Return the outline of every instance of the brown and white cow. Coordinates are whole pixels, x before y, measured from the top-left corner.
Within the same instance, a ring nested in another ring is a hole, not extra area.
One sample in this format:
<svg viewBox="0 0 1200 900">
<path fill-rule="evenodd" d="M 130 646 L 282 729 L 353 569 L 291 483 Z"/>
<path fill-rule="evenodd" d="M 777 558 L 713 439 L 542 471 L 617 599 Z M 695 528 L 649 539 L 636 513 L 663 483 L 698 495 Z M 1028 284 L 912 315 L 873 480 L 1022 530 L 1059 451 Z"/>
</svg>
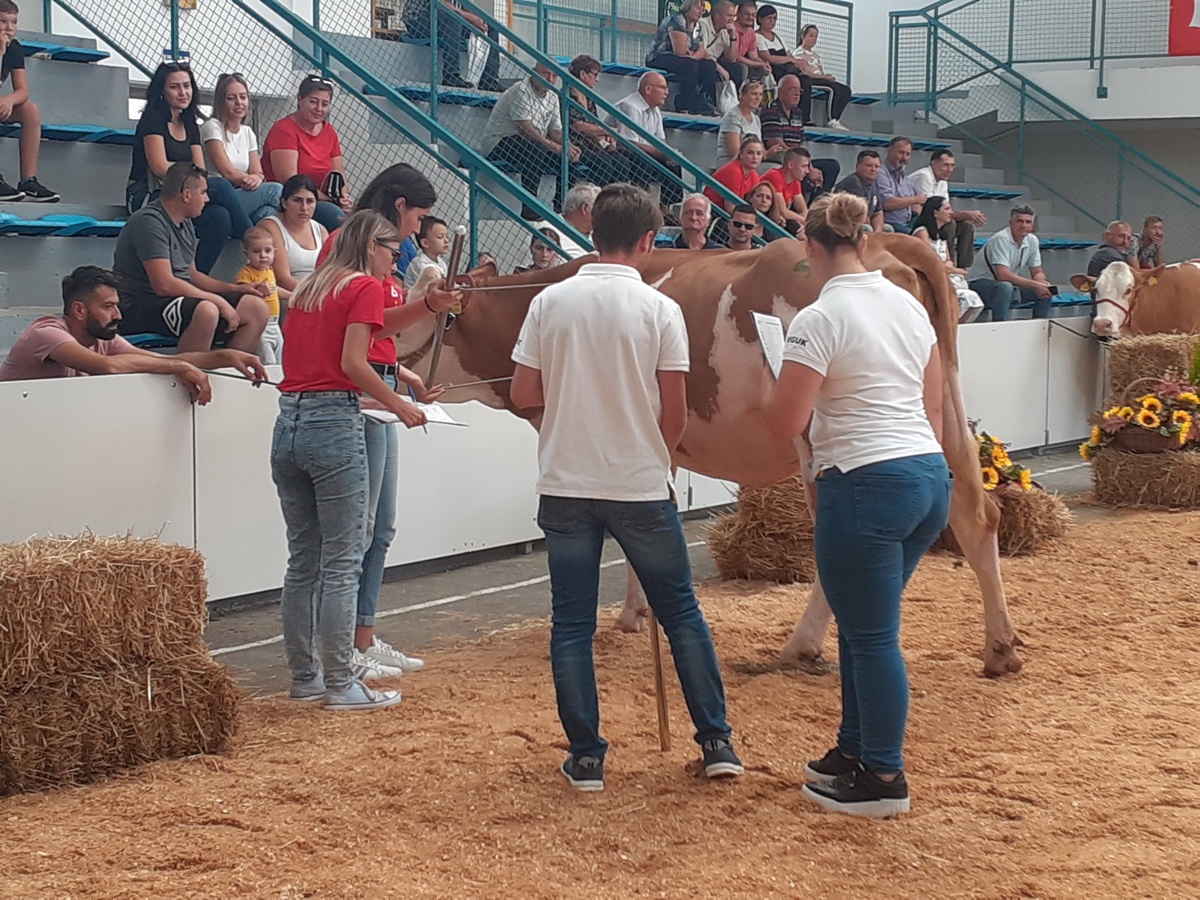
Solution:
<svg viewBox="0 0 1200 900">
<path fill-rule="evenodd" d="M 1092 324 L 1093 333 L 1101 337 L 1161 333 L 1200 333 L 1200 265 L 1192 261 L 1145 270 L 1135 269 L 1123 262 L 1115 262 L 1108 265 L 1095 280 L 1085 275 L 1073 275 L 1070 282 L 1081 292 L 1095 291 L 1096 314 Z"/>
<path fill-rule="evenodd" d="M 679 302 L 686 320 L 692 364 L 687 380 L 689 421 L 673 462 L 694 472 L 748 486 L 771 484 L 805 470 L 810 456 L 807 443 L 782 441 L 771 434 L 760 411 L 765 366 L 751 312 L 777 314 L 787 325 L 798 310 L 814 301 L 819 291 L 809 271 L 802 242 L 784 240 L 757 251 L 734 252 L 657 250 L 642 270 L 642 277 Z M 1001 579 L 996 537 L 999 514 L 984 492 L 960 387 L 956 340 L 958 305 L 939 259 L 930 247 L 906 235 L 871 234 L 863 261 L 918 297 L 929 312 L 938 337 L 945 378 L 944 450 L 955 477 L 950 523 L 979 582 L 985 608 L 984 672 L 990 676 L 1019 671 L 1022 664 L 1014 648 L 1021 643 L 1011 623 Z M 509 357 L 528 306 L 540 287 L 573 274 L 586 258 L 553 269 L 511 276 L 474 278 L 471 304 L 447 332 L 436 380 L 453 383 L 502 378 L 515 371 Z M 803 615 L 781 655 L 788 661 L 818 658 L 832 615 L 818 583 Z M 401 355 L 418 373 L 427 369 L 432 326 L 410 329 L 401 342 Z M 471 399 L 516 412 L 509 402 L 507 381 L 446 395 L 456 401 Z"/>
</svg>

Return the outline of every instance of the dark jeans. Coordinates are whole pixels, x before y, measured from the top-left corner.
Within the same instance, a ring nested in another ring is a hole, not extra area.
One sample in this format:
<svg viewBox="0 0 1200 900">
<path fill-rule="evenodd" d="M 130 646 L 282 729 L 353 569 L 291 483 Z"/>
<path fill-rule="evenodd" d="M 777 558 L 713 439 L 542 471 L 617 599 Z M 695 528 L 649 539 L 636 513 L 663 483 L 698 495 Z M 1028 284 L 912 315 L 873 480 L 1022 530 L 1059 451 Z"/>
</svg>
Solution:
<svg viewBox="0 0 1200 900">
<path fill-rule="evenodd" d="M 666 633 L 698 743 L 730 736 L 723 683 L 711 634 L 695 596 L 685 538 L 677 511 L 670 501 L 623 502 L 541 496 L 537 522 L 545 533 L 552 594 L 551 660 L 559 715 L 574 756 L 604 757 L 608 744 L 599 734 L 600 716 L 593 656 L 593 637 L 596 627 L 601 556 L 606 532 L 615 538 L 638 577 L 654 613 Z"/>
<path fill-rule="evenodd" d="M 208 274 L 216 263 L 228 239 L 240 240 L 252 223 L 243 206 L 237 190 L 228 180 L 218 176 L 210 176 L 208 180 L 209 201 L 200 214 L 192 220 L 197 236 L 197 248 L 194 262 L 200 272 Z M 159 196 L 159 191 L 149 192 L 145 182 L 127 184 L 127 209 L 131 214 Z"/>
<path fill-rule="evenodd" d="M 852 96 L 850 88 L 843 84 L 833 81 L 811 80 L 812 87 L 829 89 L 833 93 L 828 102 L 828 119 L 840 119 Z M 807 114 L 804 119 L 808 121 Z"/>
<path fill-rule="evenodd" d="M 629 168 L 628 180 L 632 183 L 645 187 L 652 183 L 660 184 L 660 198 L 662 203 L 668 205 L 680 202 L 683 197 L 682 174 L 680 165 L 669 161 L 656 165 L 655 161 L 639 150 L 624 148 L 621 152 L 628 162 Z M 670 171 L 670 175 L 659 169 L 660 165 Z"/>
<path fill-rule="evenodd" d="M 339 228 L 346 215 L 344 211 L 339 205 L 327 200 L 319 200 L 316 205 L 313 218 L 331 233 Z"/>
<path fill-rule="evenodd" d="M 618 182 L 626 182 L 630 180 L 630 168 L 628 160 L 618 151 L 610 151 L 595 149 L 589 143 L 575 140 L 572 136 L 572 141 L 582 148 L 578 166 L 586 169 L 586 180 L 601 187 Z"/>
<path fill-rule="evenodd" d="M 810 204 L 817 198 L 827 193 L 832 193 L 834 187 L 837 183 L 841 170 L 840 162 L 830 158 L 812 159 L 812 167 L 820 171 L 823 177 L 823 182 L 821 186 L 806 193 L 806 203 Z"/>
<path fill-rule="evenodd" d="M 899 642 L 901 600 L 904 588 L 920 560 L 947 524 L 952 483 L 944 456 L 938 453 L 891 460 L 864 466 L 845 473 L 834 467 L 818 475 L 815 554 L 820 580 L 837 621 L 842 692 L 842 719 L 836 746 L 845 756 L 860 758 L 873 772 L 890 773 L 903 769 L 903 744 L 908 708 L 908 680 Z"/>
<path fill-rule="evenodd" d="M 442 79 L 461 77 L 460 55 L 467 52 L 469 36 L 479 33 L 463 19 L 437 3 L 438 50 L 441 56 Z M 482 85 L 494 85 L 498 79 L 499 64 L 498 49 L 498 33 L 489 25 L 487 36 L 489 49 L 481 79 Z M 430 24 L 427 4 L 419 4 L 411 17 L 406 9 L 405 23 L 408 34 L 415 39 L 430 39 Z"/>
<path fill-rule="evenodd" d="M 952 220 L 938 230 L 939 236 L 946 241 L 949 255 L 951 260 L 957 267 L 969 270 L 973 263 L 975 256 L 975 229 L 974 224 L 968 221 L 958 221 Z"/>
<path fill-rule="evenodd" d="M 1009 282 L 985 278 L 969 281 L 969 287 L 979 295 L 985 309 L 991 311 L 991 321 L 1005 321 L 1009 319 L 1011 307 L 1018 302 L 1034 302 L 1033 318 L 1048 318 L 1051 306 L 1052 298 L 1039 299 L 1034 290 L 1029 288 L 1020 288 Z"/>
<path fill-rule="evenodd" d="M 712 59 L 698 60 L 666 53 L 648 61 L 648 67 L 664 70 L 675 75 L 679 82 L 679 90 L 675 103 L 676 112 L 690 112 L 700 110 L 713 106 L 715 96 L 716 64 Z"/>
<path fill-rule="evenodd" d="M 488 155 L 488 159 L 495 161 L 504 161 L 516 169 L 526 192 L 537 197 L 541 176 L 546 175 L 556 176 L 556 188 L 553 204 L 556 209 L 560 207 L 563 193 L 565 189 L 561 177 L 561 156 L 538 143 L 519 135 L 511 135 L 502 139 Z M 574 166 L 572 166 L 569 178 L 574 175 Z"/>
</svg>

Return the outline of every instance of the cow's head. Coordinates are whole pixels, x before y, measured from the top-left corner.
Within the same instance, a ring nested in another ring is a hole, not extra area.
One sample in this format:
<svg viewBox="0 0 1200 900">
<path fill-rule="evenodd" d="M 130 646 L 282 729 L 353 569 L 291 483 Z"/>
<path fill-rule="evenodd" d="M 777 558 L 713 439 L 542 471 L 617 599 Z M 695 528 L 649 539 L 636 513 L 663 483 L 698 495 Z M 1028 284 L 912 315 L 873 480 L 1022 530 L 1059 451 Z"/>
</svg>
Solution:
<svg viewBox="0 0 1200 900">
<path fill-rule="evenodd" d="M 1072 276 L 1071 283 L 1078 290 L 1092 293 L 1096 305 L 1092 328 L 1094 334 L 1101 337 L 1119 337 L 1123 328 L 1128 327 L 1133 309 L 1138 301 L 1140 293 L 1145 287 L 1155 285 L 1162 268 L 1147 271 L 1136 270 L 1124 262 L 1112 262 L 1094 281 L 1083 275 Z"/>
</svg>

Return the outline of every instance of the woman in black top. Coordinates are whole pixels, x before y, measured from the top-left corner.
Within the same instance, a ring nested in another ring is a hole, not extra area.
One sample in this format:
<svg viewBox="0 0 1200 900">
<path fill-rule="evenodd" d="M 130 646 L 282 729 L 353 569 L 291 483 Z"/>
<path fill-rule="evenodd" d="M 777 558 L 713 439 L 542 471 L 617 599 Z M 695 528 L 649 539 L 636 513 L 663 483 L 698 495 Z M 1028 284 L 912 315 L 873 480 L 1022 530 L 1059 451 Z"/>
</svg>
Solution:
<svg viewBox="0 0 1200 900">
<path fill-rule="evenodd" d="M 188 65 L 181 63 L 163 63 L 157 69 L 147 90 L 147 102 L 136 127 L 132 162 L 127 189 L 127 206 L 130 214 L 157 197 L 161 178 L 172 163 L 191 161 L 199 168 L 205 168 L 197 116 L 198 86 Z M 236 195 L 236 190 L 226 179 L 212 175 L 208 179 L 209 202 L 193 221 L 198 241 L 195 263 L 198 270 L 207 275 L 215 264 L 228 238 L 240 239 L 251 223 Z"/>
</svg>

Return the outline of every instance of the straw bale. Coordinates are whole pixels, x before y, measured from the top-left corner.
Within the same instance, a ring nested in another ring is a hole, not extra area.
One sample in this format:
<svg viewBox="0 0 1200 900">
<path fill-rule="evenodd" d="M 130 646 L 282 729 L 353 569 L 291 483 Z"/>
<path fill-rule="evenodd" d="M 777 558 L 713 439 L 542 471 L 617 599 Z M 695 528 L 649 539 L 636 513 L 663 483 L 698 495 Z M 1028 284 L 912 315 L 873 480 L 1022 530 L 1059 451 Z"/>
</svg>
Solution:
<svg viewBox="0 0 1200 900">
<path fill-rule="evenodd" d="M 161 759 L 220 752 L 228 748 L 237 726 L 242 696 L 227 671 L 204 654 L 195 654 L 169 662 L 114 666 L 103 672 L 55 675 L 43 678 L 26 689 L 0 694 L 0 796 L 70 784 L 87 783 L 124 769 Z"/>
<path fill-rule="evenodd" d="M 79 537 L 39 539 L 20 544 L 0 545 L 0 693 L 48 676 L 73 674 L 83 661 L 100 668 L 112 663 L 148 662 L 174 659 L 203 649 L 202 631 L 206 618 L 206 586 L 203 557 L 194 550 L 153 540 L 85 535 Z"/>
<path fill-rule="evenodd" d="M 1200 335 L 1186 334 L 1146 334 L 1119 338 L 1109 343 L 1109 369 L 1110 391 L 1115 396 L 1119 396 L 1129 384 L 1141 378 L 1159 378 L 1169 369 L 1180 369 L 1185 373 L 1191 370 L 1195 351 Z"/>
<path fill-rule="evenodd" d="M 816 576 L 813 542 L 813 525 L 801 476 L 797 476 L 777 484 L 761 488 L 739 488 L 737 511 L 719 518 L 710 526 L 708 544 L 721 578 L 763 580 L 781 583 L 812 582 Z"/>
<path fill-rule="evenodd" d="M 1200 509 L 1200 451 L 1184 450 L 1155 453 L 1129 453 L 1107 445 L 1092 460 L 1093 497 L 1096 502 L 1109 506 L 1145 509 Z"/>
<path fill-rule="evenodd" d="M 1030 555 L 1063 536 L 1072 521 L 1071 513 L 1059 497 L 1040 488 L 1027 491 L 1012 487 L 1000 493 L 1001 516 L 998 528 L 998 541 L 999 551 L 1002 555 L 1012 557 Z"/>
</svg>

